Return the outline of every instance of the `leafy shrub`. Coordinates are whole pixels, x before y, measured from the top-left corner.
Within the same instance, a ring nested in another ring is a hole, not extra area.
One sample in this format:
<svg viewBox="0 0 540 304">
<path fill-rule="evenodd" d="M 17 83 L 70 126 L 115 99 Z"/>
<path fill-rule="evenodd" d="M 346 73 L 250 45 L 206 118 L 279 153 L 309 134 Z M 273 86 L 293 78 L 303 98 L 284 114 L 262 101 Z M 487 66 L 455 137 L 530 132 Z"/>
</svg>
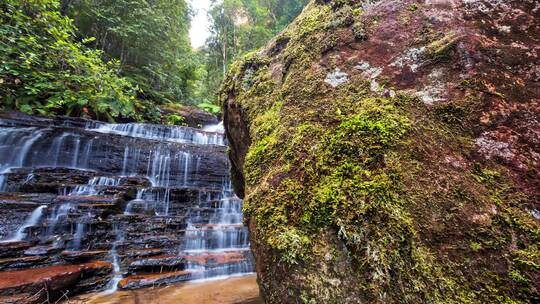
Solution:
<svg viewBox="0 0 540 304">
<path fill-rule="evenodd" d="M 58 114 L 77 116 L 86 114 L 98 119 L 113 120 L 120 117 L 127 118 L 134 117 L 134 87 L 125 79 L 117 75 L 118 63 L 114 61 L 106 62 L 102 61 L 100 51 L 90 49 L 83 44 L 90 41 L 77 42 L 74 37 L 75 29 L 71 19 L 60 14 L 60 4 L 58 0 L 5 0 L 0 3 L 0 99 L 3 109 L 17 109 L 26 113 L 47 115 Z"/>
<path fill-rule="evenodd" d="M 219 106 L 211 103 L 201 103 L 197 105 L 199 106 L 198 107 L 206 111 L 214 114 L 218 114 L 221 110 Z"/>
<path fill-rule="evenodd" d="M 174 114 L 170 114 L 166 116 L 166 118 L 167 124 L 172 125 L 184 125 L 186 124 L 185 119 L 184 117 Z"/>
</svg>

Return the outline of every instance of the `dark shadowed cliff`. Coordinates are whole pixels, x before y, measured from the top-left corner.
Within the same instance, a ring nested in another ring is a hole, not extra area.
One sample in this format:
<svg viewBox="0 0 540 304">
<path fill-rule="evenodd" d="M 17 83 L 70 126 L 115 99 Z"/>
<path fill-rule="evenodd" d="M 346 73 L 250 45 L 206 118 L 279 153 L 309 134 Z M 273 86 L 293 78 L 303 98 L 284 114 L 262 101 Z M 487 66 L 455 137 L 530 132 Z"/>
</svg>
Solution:
<svg viewBox="0 0 540 304">
<path fill-rule="evenodd" d="M 263 50 L 246 57 L 232 68 L 221 93 L 231 154 L 235 187 L 245 197 L 245 208 L 262 291 L 268 303 L 538 303 L 540 299 L 540 57 L 540 2 L 532 0 L 511 1 L 489 0 L 392 0 L 384 1 L 312 1 L 297 20 Z"/>
</svg>

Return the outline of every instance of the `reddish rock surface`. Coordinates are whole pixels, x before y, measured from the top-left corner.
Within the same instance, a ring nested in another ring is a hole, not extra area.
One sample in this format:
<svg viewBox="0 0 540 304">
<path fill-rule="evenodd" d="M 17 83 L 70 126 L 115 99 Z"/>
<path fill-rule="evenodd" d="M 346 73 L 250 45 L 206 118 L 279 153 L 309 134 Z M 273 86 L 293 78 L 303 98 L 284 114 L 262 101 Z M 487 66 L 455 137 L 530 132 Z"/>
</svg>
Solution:
<svg viewBox="0 0 540 304">
<path fill-rule="evenodd" d="M 13 297 L 17 299 L 16 303 L 40 303 L 45 300 L 58 298 L 64 294 L 68 294 L 75 291 L 74 289 L 82 290 L 94 288 L 104 284 L 112 270 L 112 265 L 107 262 L 96 262 L 87 264 L 71 265 L 62 265 L 16 271 L 0 272 L 0 299 L 5 303 L 9 303 Z"/>
<path fill-rule="evenodd" d="M 329 69 L 336 65 L 351 78 L 361 76 L 396 90 L 408 90 L 430 106 L 448 104 L 465 106 L 475 104 L 464 123 L 468 126 L 474 126 L 475 144 L 480 158 L 499 159 L 515 172 L 514 178 L 534 195 L 540 195 L 540 123 L 537 119 L 540 115 L 540 50 L 539 3 L 535 1 L 428 0 L 424 1 L 381 1 L 366 8 L 361 20 L 366 27 L 367 40 L 361 42 L 356 39 L 352 29 L 342 29 L 337 32 L 337 46 L 327 52 L 321 59 L 321 68 Z M 382 94 L 393 94 L 389 89 L 383 89 Z"/>
</svg>

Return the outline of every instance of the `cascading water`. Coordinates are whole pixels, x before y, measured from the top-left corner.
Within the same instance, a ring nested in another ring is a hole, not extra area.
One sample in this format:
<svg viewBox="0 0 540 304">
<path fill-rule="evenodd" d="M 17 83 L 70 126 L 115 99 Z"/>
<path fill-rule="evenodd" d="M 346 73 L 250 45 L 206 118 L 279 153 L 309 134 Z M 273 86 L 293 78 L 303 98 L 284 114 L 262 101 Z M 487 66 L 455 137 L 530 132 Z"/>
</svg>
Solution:
<svg viewBox="0 0 540 304">
<path fill-rule="evenodd" d="M 65 203 L 56 207 L 50 215 L 48 219 L 48 224 L 45 236 L 49 236 L 54 235 L 55 231 L 55 230 L 60 222 L 66 219 L 69 213 L 73 207 L 71 203 Z"/>
<path fill-rule="evenodd" d="M 83 222 L 78 222 L 76 225 L 76 232 L 75 232 L 73 241 L 69 248 L 73 250 L 80 250 L 81 248 L 81 243 L 86 231 L 86 224 Z"/>
<path fill-rule="evenodd" d="M 98 187 L 102 187 L 106 186 L 113 187 L 118 186 L 121 178 L 103 177 L 95 177 L 89 180 L 88 185 L 78 185 L 73 188 L 68 194 L 70 196 L 89 196 L 98 194 Z"/>
<path fill-rule="evenodd" d="M 122 280 L 123 276 L 121 271 L 120 260 L 117 250 L 118 245 L 124 240 L 124 233 L 116 223 L 113 228 L 115 237 L 115 240 L 111 249 L 111 253 L 113 268 L 113 277 L 108 287 L 104 292 L 104 294 L 109 294 L 113 293 L 118 290 L 118 283 Z"/>
<path fill-rule="evenodd" d="M 5 242 L 19 241 L 23 240 L 26 235 L 26 229 L 27 229 L 36 225 L 41 218 L 43 214 L 43 211 L 48 207 L 44 205 L 40 206 L 33 211 L 25 222 L 17 231 L 13 237 Z"/>
<path fill-rule="evenodd" d="M 190 182 L 190 173 L 193 155 L 186 151 L 179 151 L 177 146 L 171 146 L 179 138 L 188 138 L 179 142 L 200 145 L 224 145 L 223 134 L 209 132 L 197 131 L 193 129 L 184 127 L 170 127 L 138 124 L 118 125 L 99 124 L 98 128 L 87 128 L 102 133 L 120 134 L 126 136 L 122 150 L 122 167 L 112 166 L 102 158 L 117 152 L 110 146 L 107 138 L 81 133 L 78 129 L 42 128 L 32 127 L 18 128 L 3 126 L 0 121 L 0 191 L 5 190 L 5 184 L 11 169 L 48 167 L 57 168 L 71 168 L 83 170 L 95 170 L 110 174 L 126 176 L 133 176 L 140 175 L 147 167 L 147 175 L 155 187 L 187 186 Z M 138 138 L 157 140 L 150 145 L 155 148 L 148 154 L 144 147 L 140 146 Z M 172 134 L 172 139 L 166 138 L 166 134 Z M 128 132 L 113 130 L 125 130 L 134 129 Z M 201 161 L 197 156 L 197 164 Z M 183 172 L 177 174 L 178 169 Z M 187 136 L 177 134 L 190 134 Z"/>
<path fill-rule="evenodd" d="M 200 201 L 200 205 L 189 213 L 186 234 L 186 242 L 181 253 L 188 262 L 187 270 L 195 272 L 198 279 L 206 279 L 216 277 L 244 274 L 252 272 L 253 268 L 251 261 L 245 258 L 244 253 L 249 251 L 249 241 L 248 232 L 242 221 L 242 201 L 236 197 L 230 188 L 230 178 L 223 182 L 223 191 L 216 197 L 210 195 Z M 201 213 L 208 209 L 213 210 L 213 214 L 209 220 L 205 221 Z M 207 261 L 222 261 L 222 263 L 212 263 Z"/>
<path fill-rule="evenodd" d="M 115 134 L 139 138 L 154 139 L 152 140 L 173 142 L 202 144 L 221 145 L 225 144 L 223 137 L 220 133 L 221 129 L 218 127 L 206 128 L 201 131 L 190 128 L 178 126 L 168 126 L 145 124 L 129 123 L 131 124 L 110 124 L 96 123 L 87 124 L 86 128 L 93 131 L 108 134 Z"/>
<path fill-rule="evenodd" d="M 27 220 L 17 225 L 18 233 L 8 241 L 26 241 L 33 246 L 27 253 L 47 256 L 43 263 L 32 267 L 98 259 L 106 256 L 113 265 L 107 292 L 114 292 L 118 288 L 135 288 L 195 279 L 203 279 L 249 273 L 253 271 L 247 230 L 242 223 L 242 202 L 232 192 L 222 125 L 210 126 L 203 130 L 181 127 L 135 124 L 107 124 L 96 122 L 69 120 L 62 124 L 31 120 L 27 122 L 3 120 L 0 115 L 0 192 L 19 190 L 35 194 L 41 206 L 30 215 L 18 216 Z"/>
<path fill-rule="evenodd" d="M 7 178 L 5 174 L 1 173 L 0 174 L 0 192 L 4 192 L 6 189 Z"/>
</svg>

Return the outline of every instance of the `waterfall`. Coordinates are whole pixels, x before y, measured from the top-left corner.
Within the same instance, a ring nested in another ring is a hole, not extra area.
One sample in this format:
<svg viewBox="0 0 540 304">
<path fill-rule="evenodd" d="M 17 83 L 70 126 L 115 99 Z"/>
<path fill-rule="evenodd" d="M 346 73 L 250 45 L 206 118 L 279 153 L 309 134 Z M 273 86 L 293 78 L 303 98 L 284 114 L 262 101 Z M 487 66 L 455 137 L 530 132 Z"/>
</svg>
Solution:
<svg viewBox="0 0 540 304">
<path fill-rule="evenodd" d="M 42 216 L 43 212 L 47 207 L 48 206 L 42 205 L 35 209 L 30 215 L 22 226 L 18 229 L 13 238 L 12 238 L 6 241 L 22 241 L 26 236 L 26 229 L 27 229 L 36 225 L 39 221 Z"/>
<path fill-rule="evenodd" d="M 81 243 L 83 238 L 85 234 L 86 226 L 83 222 L 78 222 L 76 225 L 76 232 L 75 232 L 73 241 L 71 247 L 74 250 L 80 250 L 81 248 Z"/>
<path fill-rule="evenodd" d="M 0 128 L 0 173 L 6 173 L 9 169 L 23 166 L 28 158 L 28 154 L 31 150 L 32 145 L 42 136 L 42 132 L 33 128 L 23 128 L 19 129 L 7 128 Z"/>
<path fill-rule="evenodd" d="M 199 205 L 200 209 L 210 208 L 214 210 L 214 215 L 205 224 L 200 210 L 193 211 L 188 214 L 188 220 L 186 232 L 186 242 L 180 254 L 184 256 L 188 262 L 186 269 L 197 273 L 197 279 L 204 279 L 249 273 L 253 272 L 253 266 L 243 253 L 249 251 L 249 237 L 248 232 L 242 221 L 242 201 L 229 190 L 230 180 L 225 180 L 222 193 L 216 198 L 208 195 Z M 217 261 L 224 261 L 212 266 L 208 261 Z"/>
<path fill-rule="evenodd" d="M 126 146 L 124 149 L 124 156 L 123 161 L 122 174 L 123 176 L 127 176 L 128 175 L 127 171 L 128 172 L 129 152 L 129 146 Z"/>
<path fill-rule="evenodd" d="M 60 221 L 66 219 L 69 213 L 72 208 L 72 204 L 70 203 L 65 203 L 56 207 L 53 211 L 48 219 L 50 223 L 48 227 L 47 226 L 47 231 L 45 236 L 49 236 L 53 235 Z"/>
<path fill-rule="evenodd" d="M 221 122 L 220 123 L 212 125 L 208 125 L 203 128 L 204 131 L 209 132 L 215 133 L 219 133 L 223 134 L 225 131 L 224 127 L 224 123 L 222 122 Z"/>
<path fill-rule="evenodd" d="M 73 188 L 68 194 L 68 196 L 94 196 L 99 193 L 98 186 L 102 186 L 115 187 L 120 184 L 121 178 L 105 177 L 99 176 L 101 177 L 94 177 L 85 185 L 78 185 Z"/>
<path fill-rule="evenodd" d="M 124 240 L 124 235 L 121 229 L 115 223 L 114 228 L 115 240 L 111 249 L 111 253 L 113 268 L 113 277 L 109 284 L 108 288 L 102 293 L 107 294 L 112 294 L 118 290 L 118 283 L 123 279 L 123 275 L 121 271 L 120 261 L 117 250 L 117 246 Z"/>
<path fill-rule="evenodd" d="M 81 146 L 83 146 L 83 140 L 80 136 L 65 132 L 50 141 L 50 137 L 53 130 L 49 129 L 23 128 L 12 128 L 0 127 L 0 173 L 3 176 L 0 181 L 0 191 L 5 191 L 6 174 L 9 174 L 12 169 L 20 168 L 49 167 L 57 167 L 78 168 L 83 169 L 87 168 L 90 158 L 93 140 L 89 140 L 85 143 L 81 153 Z"/>
<path fill-rule="evenodd" d="M 164 151 L 163 147 L 158 147 L 154 152 L 151 168 L 151 171 L 147 173 L 147 175 L 152 183 L 152 187 L 163 187 L 168 188 L 170 183 L 170 172 L 171 158 L 170 151 Z"/>
<path fill-rule="evenodd" d="M 20 215 L 13 220 L 2 218 L 6 225 L 20 227 L 14 239 L 23 239 L 32 245 L 28 253 L 46 256 L 46 260 L 32 264 L 30 268 L 87 259 L 91 261 L 102 259 L 104 254 L 93 257 L 97 253 L 107 251 L 114 268 L 107 292 L 114 292 L 122 279 L 144 285 L 148 276 L 158 279 L 162 273 L 166 278 L 156 284 L 243 274 L 253 272 L 247 228 L 242 224 L 242 202 L 232 191 L 222 125 L 207 126 L 204 130 L 183 127 L 136 124 L 113 124 L 70 121 L 62 123 L 53 122 L 43 123 L 43 119 L 24 121 L 11 121 L 0 117 L 0 192 L 18 190 L 31 193 L 10 193 L 8 197 L 14 197 L 13 204 L 25 203 L 36 200 L 45 205 L 28 214 Z M 28 217 L 22 225 L 16 219 Z M 27 254 L 22 250 L 21 257 Z M 43 190 L 50 194 L 39 193 Z"/>
<path fill-rule="evenodd" d="M 183 173 L 184 171 L 183 180 L 183 186 L 187 186 L 188 184 L 188 180 L 190 164 L 191 155 L 189 155 L 189 153 L 184 152 L 182 153 L 183 165 Z"/>
<path fill-rule="evenodd" d="M 7 176 L 4 174 L 0 173 L 0 192 L 4 192 L 6 189 L 7 180 Z"/>
<path fill-rule="evenodd" d="M 54 160 L 52 163 L 55 167 L 58 166 L 59 157 L 60 153 L 64 140 L 67 136 L 65 133 L 60 136 L 54 139 L 49 151 L 47 154 L 52 156 Z"/>
<path fill-rule="evenodd" d="M 75 141 L 75 149 L 73 154 L 73 158 L 71 166 L 73 168 L 77 168 L 78 160 L 79 156 L 80 146 L 81 139 L 79 138 L 75 138 L 74 143 Z"/>
</svg>

